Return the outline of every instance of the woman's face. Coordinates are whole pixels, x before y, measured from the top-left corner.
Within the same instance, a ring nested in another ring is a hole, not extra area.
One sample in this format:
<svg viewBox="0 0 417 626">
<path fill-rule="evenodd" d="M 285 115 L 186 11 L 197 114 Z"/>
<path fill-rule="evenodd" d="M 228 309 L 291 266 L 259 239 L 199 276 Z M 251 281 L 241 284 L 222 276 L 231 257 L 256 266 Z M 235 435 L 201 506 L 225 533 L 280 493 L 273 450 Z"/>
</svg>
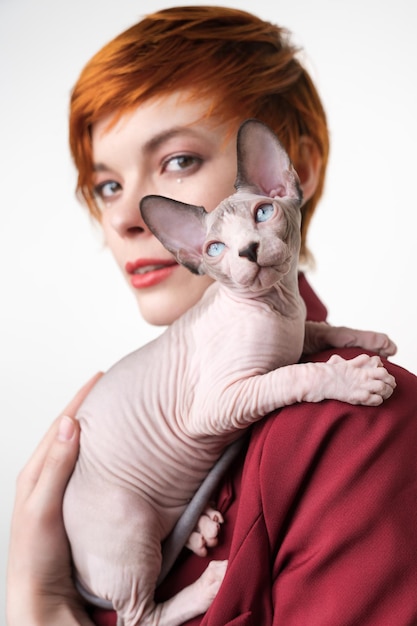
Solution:
<svg viewBox="0 0 417 626">
<path fill-rule="evenodd" d="M 108 128 L 111 117 L 101 120 L 94 125 L 92 133 L 93 156 L 95 172 L 94 187 L 102 212 L 102 224 L 106 242 L 136 298 L 142 317 L 151 324 L 168 325 L 198 301 L 211 281 L 207 276 L 197 276 L 175 262 L 174 258 L 151 233 L 141 218 L 139 203 L 142 197 L 149 194 L 163 195 L 185 202 L 204 206 L 207 211 L 212 211 L 222 199 L 233 193 L 236 174 L 236 135 L 229 136 L 230 127 L 218 126 L 201 119 L 211 103 L 205 101 L 184 101 L 179 93 L 151 100 L 124 116 L 115 125 Z"/>
</svg>

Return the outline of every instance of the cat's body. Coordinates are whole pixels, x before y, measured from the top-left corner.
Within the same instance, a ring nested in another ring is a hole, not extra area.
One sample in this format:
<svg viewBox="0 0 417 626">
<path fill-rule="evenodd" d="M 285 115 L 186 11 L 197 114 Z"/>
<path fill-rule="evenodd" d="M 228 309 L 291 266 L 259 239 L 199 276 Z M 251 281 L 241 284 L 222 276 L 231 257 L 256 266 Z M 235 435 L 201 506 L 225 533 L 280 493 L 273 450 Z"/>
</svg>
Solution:
<svg viewBox="0 0 417 626">
<path fill-rule="evenodd" d="M 237 192 L 209 214 L 202 209 L 151 196 L 141 201 L 143 218 L 178 260 L 197 272 L 207 273 L 217 280 L 196 305 L 175 322 L 160 337 L 117 363 L 97 384 L 78 412 L 82 430 L 80 456 L 64 501 L 65 521 L 80 582 L 93 594 L 111 600 L 127 625 L 180 623 L 208 609 L 224 574 L 225 563 L 206 571 L 198 581 L 163 605 L 155 605 L 152 598 L 161 563 L 161 541 L 167 536 L 208 471 L 225 448 L 245 428 L 275 408 L 303 400 L 319 401 L 325 397 L 376 405 L 391 394 L 395 383 L 376 357 L 358 357 L 359 360 L 296 365 L 304 348 L 305 308 L 298 291 L 297 266 L 300 237 L 300 193 L 296 175 L 275 136 L 259 122 L 249 120 L 239 134 Z M 394 346 L 384 337 L 318 325 L 306 325 L 309 341 L 314 345 L 316 335 L 320 345 L 345 345 L 355 339 L 366 347 L 390 354 Z M 186 242 L 179 240 L 185 224 L 188 230 Z M 282 161 L 268 170 L 265 163 Z"/>
</svg>

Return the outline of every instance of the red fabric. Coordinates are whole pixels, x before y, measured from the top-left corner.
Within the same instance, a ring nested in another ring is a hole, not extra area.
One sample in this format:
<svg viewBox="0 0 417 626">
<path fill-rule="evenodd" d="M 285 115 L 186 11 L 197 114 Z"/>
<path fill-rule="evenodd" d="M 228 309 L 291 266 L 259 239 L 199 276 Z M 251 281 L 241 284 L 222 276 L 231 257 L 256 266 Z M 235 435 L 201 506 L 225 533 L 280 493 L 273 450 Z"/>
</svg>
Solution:
<svg viewBox="0 0 417 626">
<path fill-rule="evenodd" d="M 305 274 L 299 272 L 298 279 L 300 293 L 306 305 L 307 311 L 307 319 L 311 321 L 325 321 L 327 317 L 327 309 L 318 297 L 306 279 Z"/>
<path fill-rule="evenodd" d="M 379 408 L 355 407 L 335 401 L 326 401 L 319 404 L 304 403 L 285 408 L 255 425 L 248 434 L 248 448 L 236 462 L 218 491 L 217 504 L 225 516 L 219 547 L 210 551 L 210 559 L 202 559 L 184 550 L 173 572 L 158 591 L 157 600 L 165 599 L 195 579 L 212 559 L 230 559 L 227 573 L 216 599 L 206 615 L 187 622 L 187 626 L 405 626 L 417 625 L 417 378 L 391 363 L 387 366 L 396 377 L 398 386 L 393 396 Z M 97 611 L 94 618 L 100 626 L 114 626 L 116 622 L 114 614 Z M 355 348 L 337 351 L 348 359 L 361 352 Z M 332 352 L 327 350 L 312 360 L 327 360 Z"/>
</svg>

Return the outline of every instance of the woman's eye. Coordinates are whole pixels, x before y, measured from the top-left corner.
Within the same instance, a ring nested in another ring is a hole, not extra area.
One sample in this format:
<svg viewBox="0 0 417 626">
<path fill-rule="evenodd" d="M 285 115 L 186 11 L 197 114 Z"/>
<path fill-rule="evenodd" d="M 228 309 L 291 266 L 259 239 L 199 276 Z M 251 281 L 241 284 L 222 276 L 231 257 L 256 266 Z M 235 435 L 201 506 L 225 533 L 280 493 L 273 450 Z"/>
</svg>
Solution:
<svg viewBox="0 0 417 626">
<path fill-rule="evenodd" d="M 212 242 L 214 243 L 209 244 L 206 250 L 208 256 L 212 257 L 216 257 L 220 255 L 224 249 L 225 248 L 225 244 L 221 242 Z"/>
<path fill-rule="evenodd" d="M 106 201 L 106 200 L 110 199 L 114 196 L 121 190 L 121 186 L 118 182 L 114 181 L 106 181 L 95 186 L 93 190 L 94 196 L 98 199 Z"/>
<path fill-rule="evenodd" d="M 274 213 L 274 206 L 271 204 L 265 204 L 258 207 L 257 208 L 255 214 L 255 222 L 259 223 L 260 222 L 265 222 L 269 220 L 272 216 Z"/>
<path fill-rule="evenodd" d="M 164 166 L 165 171 L 172 172 L 176 174 L 184 172 L 189 170 L 196 169 L 201 164 L 202 160 L 196 156 L 190 155 L 178 155 L 168 159 L 165 163 Z"/>
</svg>

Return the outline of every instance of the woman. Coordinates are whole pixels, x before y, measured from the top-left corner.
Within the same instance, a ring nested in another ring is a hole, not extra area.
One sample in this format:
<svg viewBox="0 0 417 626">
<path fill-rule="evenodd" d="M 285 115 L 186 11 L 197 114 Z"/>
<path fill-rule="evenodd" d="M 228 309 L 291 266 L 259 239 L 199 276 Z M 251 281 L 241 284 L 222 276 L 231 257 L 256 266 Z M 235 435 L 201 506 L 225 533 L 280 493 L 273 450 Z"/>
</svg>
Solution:
<svg viewBox="0 0 417 626">
<path fill-rule="evenodd" d="M 73 91 L 70 120 L 70 146 L 79 175 L 77 189 L 93 215 L 101 222 L 107 243 L 135 296 L 142 316 L 152 324 L 169 324 L 200 299 L 209 282 L 178 266 L 146 228 L 137 209 L 140 198 L 153 192 L 213 209 L 221 199 L 232 192 L 236 169 L 235 138 L 240 121 L 253 116 L 267 123 L 283 141 L 299 174 L 304 195 L 301 263 L 308 264 L 307 229 L 322 191 L 328 155 L 328 130 L 322 104 L 310 77 L 297 60 L 285 31 L 246 13 L 215 6 L 164 10 L 145 19 L 108 44 L 87 64 Z M 165 599 L 196 578 L 211 559 L 229 559 L 228 572 L 208 614 L 188 623 L 193 624 L 378 625 L 417 623 L 417 542 L 414 531 L 417 523 L 417 470 L 414 451 L 417 434 L 415 377 L 400 368 L 388 364 L 399 385 L 392 398 L 377 409 L 347 406 L 336 402 L 288 407 L 252 428 L 246 447 L 212 497 L 225 519 L 218 545 L 210 548 L 205 558 L 184 551 L 158 591 L 158 600 Z M 71 418 L 94 378 L 65 411 L 67 416 L 54 425 L 19 479 L 10 552 L 8 624 L 115 624 L 115 614 L 94 610 L 88 613 L 71 585 L 69 552 L 64 537 L 60 509 L 63 492 L 77 454 L 78 428 Z M 300 289 L 307 305 L 309 319 L 324 320 L 327 312 L 300 273 Z M 349 359 L 359 352 L 354 348 L 337 351 Z M 328 360 L 330 350 L 316 355 L 313 360 Z"/>
</svg>

